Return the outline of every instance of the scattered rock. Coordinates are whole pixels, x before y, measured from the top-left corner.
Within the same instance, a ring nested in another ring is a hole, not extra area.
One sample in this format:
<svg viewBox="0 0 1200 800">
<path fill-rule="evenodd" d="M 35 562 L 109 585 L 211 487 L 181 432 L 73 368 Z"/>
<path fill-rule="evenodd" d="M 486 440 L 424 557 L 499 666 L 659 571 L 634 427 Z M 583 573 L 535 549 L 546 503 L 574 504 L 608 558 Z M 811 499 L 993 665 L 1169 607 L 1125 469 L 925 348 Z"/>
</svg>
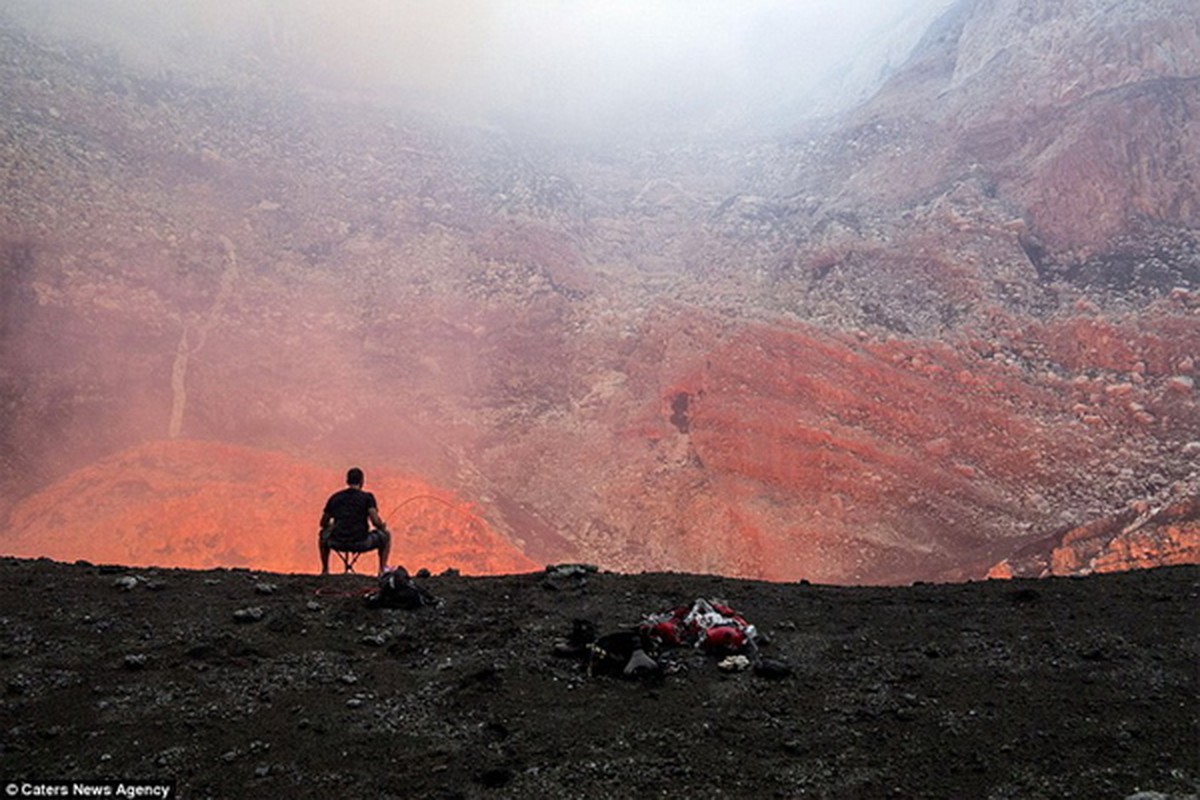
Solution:
<svg viewBox="0 0 1200 800">
<path fill-rule="evenodd" d="M 598 567 L 591 564 L 572 564 L 549 565 L 544 569 L 548 577 L 555 578 L 581 578 L 598 571 Z"/>
<path fill-rule="evenodd" d="M 1176 375 L 1167 380 L 1166 385 L 1168 390 L 1180 394 L 1189 394 L 1194 390 L 1195 382 L 1191 376 L 1181 375 Z"/>
<path fill-rule="evenodd" d="M 260 607 L 249 607 L 236 610 L 233 614 L 234 621 L 241 624 L 251 623 L 260 621 L 265 615 L 265 611 Z"/>
<path fill-rule="evenodd" d="M 91 732 L 102 728 L 113 771 L 128 769 L 126 753 L 143 752 L 147 767 L 178 774 L 191 795 L 229 797 L 245 795 L 247 781 L 303 782 L 319 795 L 335 784 L 348 796 L 413 795 L 472 796 L 490 791 L 476 779 L 486 769 L 514 770 L 497 794 L 515 797 L 623 795 L 622 786 L 650 795 L 883 796 L 891 784 L 847 785 L 838 765 L 820 766 L 831 747 L 893 775 L 911 774 L 900 797 L 1045 796 L 1075 782 L 1078 796 L 1108 797 L 1107 774 L 1094 772 L 1095 740 L 1076 735 L 1083 729 L 1118 732 L 1106 764 L 1158 790 L 1177 790 L 1175 742 L 1184 741 L 1194 722 L 1188 705 L 1163 700 L 1190 696 L 1195 566 L 1068 580 L 883 587 L 804 586 L 679 574 L 591 575 L 587 610 L 608 626 L 670 597 L 722 592 L 779 634 L 769 646 L 718 671 L 715 658 L 687 647 L 629 653 L 611 673 L 595 673 L 582 645 L 594 639 L 594 624 L 569 625 L 578 608 L 542 591 L 538 573 L 444 581 L 445 611 L 391 617 L 365 610 L 357 597 L 321 596 L 324 617 L 307 615 L 300 577 L 286 578 L 300 600 L 266 612 L 262 625 L 288 615 L 311 622 L 308 635 L 224 624 L 227 598 L 251 587 L 236 580 L 214 588 L 187 571 L 172 572 L 172 604 L 146 592 L 117 593 L 83 567 L 0 559 L 0 692 L 8 684 L 5 729 L 20 779 L 62 768 L 72 780 L 93 773 L 101 747 Z M 1002 773 L 940 772 L 951 747 L 970 752 L 985 740 L 1014 743 Z M 383 774 L 360 756 L 364 741 L 397 737 L 418 761 L 398 757 Z M 26 577 L 51 587 L 66 612 L 31 607 Z M 802 775 L 772 771 L 784 754 L 811 766 Z M 549 650 L 564 627 L 564 642 L 572 659 L 554 658 Z M 712 755 L 726 751 L 734 771 L 713 770 Z M 945 735 L 904 734 L 924 724 L 943 727 Z M 1035 588 L 1041 600 L 1026 605 L 1018 592 Z M 359 643 L 378 634 L 389 638 L 384 647 Z M 720 750 L 679 744 L 719 740 Z M 1032 737 L 1042 743 L 1037 753 L 1018 744 Z M 84 753 L 73 768 L 64 753 Z M 97 620 L 115 620 L 98 636 Z M 1002 713 L 1018 702 L 1021 715 Z M 329 586 L 314 575 L 312 589 Z"/>
<path fill-rule="evenodd" d="M 731 655 L 718 662 L 717 666 L 721 671 L 728 672 L 740 672 L 749 669 L 751 665 L 750 659 L 746 656 L 742 655 Z"/>
<path fill-rule="evenodd" d="M 486 788 L 501 788 L 507 785 L 513 780 L 514 774 L 512 770 L 504 767 L 488 768 L 480 773 L 477 778 L 480 784 Z"/>
<path fill-rule="evenodd" d="M 777 659 L 763 658 L 758 661 L 754 666 L 754 675 L 772 680 L 781 680 L 792 676 L 792 668 L 785 662 Z"/>
</svg>

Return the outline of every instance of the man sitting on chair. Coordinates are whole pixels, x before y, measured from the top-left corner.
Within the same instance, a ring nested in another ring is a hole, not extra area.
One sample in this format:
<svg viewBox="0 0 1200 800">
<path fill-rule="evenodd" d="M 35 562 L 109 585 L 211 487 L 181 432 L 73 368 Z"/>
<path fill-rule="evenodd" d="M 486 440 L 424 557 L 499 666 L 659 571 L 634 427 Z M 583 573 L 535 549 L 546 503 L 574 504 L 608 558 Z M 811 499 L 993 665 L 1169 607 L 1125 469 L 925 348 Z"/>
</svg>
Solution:
<svg viewBox="0 0 1200 800">
<path fill-rule="evenodd" d="M 383 520 L 379 516 L 375 498 L 372 493 L 363 491 L 364 475 L 362 470 L 356 467 L 348 470 L 346 480 L 348 487 L 331 495 L 324 507 L 320 523 L 319 548 L 322 569 L 320 574 L 327 575 L 330 550 L 358 552 L 378 550 L 380 575 L 386 570 L 390 546 L 390 535 Z M 368 522 L 373 523 L 376 529 L 368 528 Z"/>
</svg>

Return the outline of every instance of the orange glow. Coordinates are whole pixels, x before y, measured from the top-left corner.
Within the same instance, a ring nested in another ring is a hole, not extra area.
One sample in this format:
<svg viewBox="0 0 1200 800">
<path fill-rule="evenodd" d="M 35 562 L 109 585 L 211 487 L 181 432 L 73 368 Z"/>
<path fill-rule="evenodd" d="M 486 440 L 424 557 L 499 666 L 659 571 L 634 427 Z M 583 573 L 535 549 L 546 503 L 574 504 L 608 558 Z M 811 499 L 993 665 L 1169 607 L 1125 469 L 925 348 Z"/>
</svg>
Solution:
<svg viewBox="0 0 1200 800">
<path fill-rule="evenodd" d="M 16 505 L 5 547 L 9 555 L 132 565 L 194 568 L 241 567 L 282 572 L 318 572 L 317 529 L 326 496 L 342 487 L 344 470 L 320 468 L 280 454 L 232 445 L 195 441 L 156 441 L 128 450 L 78 471 Z M 367 489 L 375 493 L 393 537 L 392 562 L 413 571 L 425 567 L 436 572 L 453 566 L 467 574 L 496 574 L 529 571 L 538 567 L 462 500 L 417 478 L 384 473 L 367 465 Z M 375 555 L 367 555 L 372 570 Z"/>
</svg>

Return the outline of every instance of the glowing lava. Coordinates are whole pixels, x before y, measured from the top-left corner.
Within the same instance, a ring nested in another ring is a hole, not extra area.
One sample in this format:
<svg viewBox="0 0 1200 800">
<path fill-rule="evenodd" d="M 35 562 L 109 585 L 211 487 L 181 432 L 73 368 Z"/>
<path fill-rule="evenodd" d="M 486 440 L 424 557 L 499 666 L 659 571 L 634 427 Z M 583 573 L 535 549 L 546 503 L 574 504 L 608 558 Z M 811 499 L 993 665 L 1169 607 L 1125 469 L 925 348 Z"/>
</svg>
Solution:
<svg viewBox="0 0 1200 800">
<path fill-rule="evenodd" d="M 320 468 L 277 453 L 202 441 L 156 441 L 130 449 L 80 470 L 18 504 L 12 512 L 5 548 L 10 555 L 133 565 L 195 568 L 242 567 L 283 572 L 315 572 L 319 567 L 315 540 L 321 510 L 328 493 L 341 488 L 342 470 Z M 489 525 L 471 506 L 447 491 L 416 478 L 384 473 L 366 464 L 368 489 L 375 493 L 393 536 L 392 562 L 414 571 L 424 566 L 436 572 L 452 567 L 469 574 L 495 574 L 528 571 L 538 566 Z"/>
</svg>

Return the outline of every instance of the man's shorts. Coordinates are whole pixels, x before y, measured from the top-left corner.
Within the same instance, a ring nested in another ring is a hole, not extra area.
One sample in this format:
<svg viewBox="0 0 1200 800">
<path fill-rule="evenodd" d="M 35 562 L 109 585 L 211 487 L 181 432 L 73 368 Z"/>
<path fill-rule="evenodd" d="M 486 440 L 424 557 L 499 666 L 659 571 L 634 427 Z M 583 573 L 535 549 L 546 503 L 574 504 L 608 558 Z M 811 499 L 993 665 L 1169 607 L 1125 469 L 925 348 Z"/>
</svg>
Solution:
<svg viewBox="0 0 1200 800">
<path fill-rule="evenodd" d="M 321 530 L 319 538 L 321 544 L 336 550 L 352 552 L 367 552 L 381 548 L 388 539 L 388 533 L 377 529 L 373 529 L 366 533 L 364 537 L 352 539 L 348 539 L 334 535 L 333 529 L 327 528 Z"/>
</svg>

